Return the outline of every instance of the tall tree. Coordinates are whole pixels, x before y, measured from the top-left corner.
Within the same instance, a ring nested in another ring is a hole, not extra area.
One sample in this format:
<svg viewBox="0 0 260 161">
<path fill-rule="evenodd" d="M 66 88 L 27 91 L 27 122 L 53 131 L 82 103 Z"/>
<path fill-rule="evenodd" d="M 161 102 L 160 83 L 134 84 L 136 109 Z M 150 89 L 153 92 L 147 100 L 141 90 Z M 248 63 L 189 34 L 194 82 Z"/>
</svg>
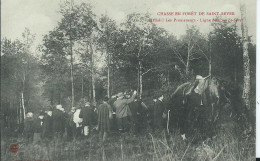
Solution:
<svg viewBox="0 0 260 161">
<path fill-rule="evenodd" d="M 243 52 L 243 56 L 244 66 L 243 64 L 244 72 L 244 76 L 243 89 L 243 93 L 242 97 L 244 102 L 247 109 L 250 109 L 250 61 L 248 51 L 248 30 L 246 18 L 246 8 L 245 4 L 242 4 L 240 9 L 241 13 L 241 17 L 243 21 L 242 20 L 241 27 L 242 34 Z"/>
</svg>

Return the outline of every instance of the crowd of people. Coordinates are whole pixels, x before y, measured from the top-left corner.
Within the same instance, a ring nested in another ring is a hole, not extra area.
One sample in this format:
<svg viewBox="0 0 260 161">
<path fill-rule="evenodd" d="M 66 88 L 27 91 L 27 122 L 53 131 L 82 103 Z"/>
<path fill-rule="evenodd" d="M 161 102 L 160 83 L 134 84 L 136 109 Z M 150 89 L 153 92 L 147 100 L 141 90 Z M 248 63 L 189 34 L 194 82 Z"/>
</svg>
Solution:
<svg viewBox="0 0 260 161">
<path fill-rule="evenodd" d="M 121 93 L 109 99 L 105 97 L 100 105 L 96 106 L 90 102 L 86 101 L 82 107 L 72 107 L 70 111 L 66 112 L 60 103 L 52 110 L 48 110 L 41 113 L 36 118 L 32 112 L 28 112 L 26 115 L 24 133 L 28 142 L 37 142 L 43 139 L 64 138 L 71 140 L 83 137 L 89 137 L 93 131 L 98 131 L 100 140 L 104 141 L 107 140 L 108 135 L 114 132 L 117 133 L 123 133 L 130 132 L 136 135 L 149 126 L 156 130 L 164 128 L 166 117 L 166 109 L 163 100 L 163 95 L 158 98 L 154 98 L 153 103 L 154 101 L 153 107 L 148 108 L 144 102 L 141 99 L 137 98 L 137 92 L 135 91 L 131 93 Z M 150 116 L 150 126 L 147 122 L 147 116 Z"/>
</svg>

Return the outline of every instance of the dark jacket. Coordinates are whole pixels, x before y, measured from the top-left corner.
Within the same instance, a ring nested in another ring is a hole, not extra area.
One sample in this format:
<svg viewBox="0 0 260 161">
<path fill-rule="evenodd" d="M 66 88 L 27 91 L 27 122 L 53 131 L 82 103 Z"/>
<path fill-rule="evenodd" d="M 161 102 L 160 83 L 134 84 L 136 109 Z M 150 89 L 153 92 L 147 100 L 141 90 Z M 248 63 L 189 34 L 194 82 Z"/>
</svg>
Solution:
<svg viewBox="0 0 260 161">
<path fill-rule="evenodd" d="M 106 102 L 102 104 L 98 107 L 98 130 L 101 131 L 109 132 L 110 130 L 110 123 L 109 116 L 112 112 L 112 110 L 111 106 L 107 103 Z"/>
<path fill-rule="evenodd" d="M 163 120 L 163 113 L 165 112 L 165 108 L 163 102 L 162 103 L 159 99 L 154 105 L 153 114 L 153 122 L 155 127 L 159 127 L 162 126 Z"/>
<path fill-rule="evenodd" d="M 34 133 L 42 133 L 42 121 L 44 120 L 42 120 L 38 118 L 37 117 L 34 121 Z"/>
<path fill-rule="evenodd" d="M 92 106 L 87 106 L 89 107 L 83 107 L 80 112 L 79 117 L 83 119 L 82 125 L 85 126 L 90 126 L 92 125 L 94 120 L 93 115 L 94 117 L 94 112 L 93 108 L 90 107 Z"/>
<path fill-rule="evenodd" d="M 34 132 L 34 119 L 32 118 L 26 118 L 25 121 L 24 125 L 25 123 L 24 132 L 27 134 L 33 134 Z"/>
<path fill-rule="evenodd" d="M 65 113 L 58 109 L 54 109 L 53 112 L 52 117 L 53 115 L 53 132 L 59 132 L 64 133 L 65 131 Z"/>
<path fill-rule="evenodd" d="M 53 120 L 51 116 L 47 115 L 44 116 L 43 125 L 43 134 L 42 132 L 43 137 L 51 137 L 52 136 L 52 132 L 53 128 L 52 129 L 53 124 Z"/>
</svg>

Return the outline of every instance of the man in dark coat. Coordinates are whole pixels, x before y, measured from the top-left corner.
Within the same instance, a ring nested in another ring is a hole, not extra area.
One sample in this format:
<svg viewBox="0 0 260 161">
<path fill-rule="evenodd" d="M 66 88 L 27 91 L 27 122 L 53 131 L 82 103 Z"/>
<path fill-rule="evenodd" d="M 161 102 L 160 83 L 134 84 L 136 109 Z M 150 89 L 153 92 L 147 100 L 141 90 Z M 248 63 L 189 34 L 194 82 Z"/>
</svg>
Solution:
<svg viewBox="0 0 260 161">
<path fill-rule="evenodd" d="M 55 109 L 54 109 L 52 114 L 53 116 L 53 132 L 54 132 L 56 137 L 62 137 L 65 131 L 65 112 L 63 108 L 62 109 L 62 105 L 57 105 Z"/>
<path fill-rule="evenodd" d="M 24 123 L 25 125 L 24 130 L 27 141 L 29 143 L 33 141 L 34 129 L 34 125 L 33 121 L 34 122 L 33 118 L 33 114 L 32 112 L 28 112 L 26 115 L 25 123 Z"/>
<path fill-rule="evenodd" d="M 117 100 L 118 96 L 111 96 L 113 97 L 108 100 L 108 104 L 111 106 L 112 110 L 112 118 L 110 120 L 110 125 L 111 131 L 116 131 L 117 129 L 117 125 L 116 114 L 116 110 L 114 104 L 115 101 Z"/>
<path fill-rule="evenodd" d="M 165 108 L 163 102 L 162 103 L 164 96 L 163 98 L 163 94 L 162 96 L 158 98 L 158 99 L 155 103 L 153 111 L 153 129 L 155 130 L 159 129 L 160 131 L 163 127 L 164 120 L 163 116 L 165 111 Z"/>
<path fill-rule="evenodd" d="M 68 113 L 67 126 L 66 125 L 67 131 L 67 139 L 70 140 L 75 138 L 76 136 L 76 124 L 73 120 L 74 116 L 74 114 L 76 111 L 76 107 L 72 107 L 71 111 Z"/>
<path fill-rule="evenodd" d="M 53 131 L 52 125 L 53 127 L 52 111 L 46 111 L 46 113 L 44 117 L 43 124 L 43 129 L 42 136 L 43 138 L 48 140 L 52 138 L 53 134 L 52 129 Z"/>
<path fill-rule="evenodd" d="M 34 121 L 34 132 L 33 143 L 39 143 L 41 140 L 41 136 L 43 128 L 43 121 L 44 115 L 42 112 Z"/>
<path fill-rule="evenodd" d="M 93 124 L 93 120 L 94 112 L 93 108 L 91 107 L 89 102 L 86 102 L 85 105 L 80 112 L 80 113 L 79 117 L 83 119 L 82 125 L 83 127 L 83 132 L 85 136 L 88 136 L 90 132 L 92 124 Z"/>
<path fill-rule="evenodd" d="M 144 121 L 145 114 L 144 116 L 146 109 L 147 111 L 147 106 L 143 103 L 141 99 L 135 99 L 134 101 L 129 104 L 129 107 L 132 115 L 131 118 L 131 131 L 135 134 L 137 134 L 137 132 L 140 132 L 141 128 L 144 123 L 145 119 Z"/>
<path fill-rule="evenodd" d="M 108 98 L 106 97 L 103 102 L 98 108 L 98 128 L 100 139 L 102 139 L 104 143 L 105 139 L 106 141 L 107 136 L 110 131 L 110 120 L 112 117 L 112 110 L 111 106 L 107 103 Z"/>
</svg>

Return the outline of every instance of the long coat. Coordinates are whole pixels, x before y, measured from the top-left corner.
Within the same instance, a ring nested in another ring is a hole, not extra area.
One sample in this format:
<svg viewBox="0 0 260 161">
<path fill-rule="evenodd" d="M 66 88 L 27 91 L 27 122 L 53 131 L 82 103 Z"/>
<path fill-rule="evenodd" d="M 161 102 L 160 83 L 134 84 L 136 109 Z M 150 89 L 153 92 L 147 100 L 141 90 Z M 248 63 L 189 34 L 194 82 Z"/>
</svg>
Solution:
<svg viewBox="0 0 260 161">
<path fill-rule="evenodd" d="M 55 132 L 64 133 L 65 131 L 65 124 L 66 122 L 65 117 L 65 113 L 58 109 L 54 109 L 52 114 L 53 118 L 53 131 Z"/>
<path fill-rule="evenodd" d="M 93 123 L 94 119 L 93 115 L 94 117 L 94 111 L 92 107 L 83 107 L 80 112 L 79 117 L 83 119 L 82 125 L 85 126 L 91 126 Z"/>
<path fill-rule="evenodd" d="M 100 131 L 109 132 L 110 130 L 110 124 L 109 115 L 113 114 L 112 113 L 112 109 L 111 106 L 107 103 L 106 102 L 102 104 L 98 107 L 98 130 Z"/>
<path fill-rule="evenodd" d="M 48 138 L 52 136 L 52 132 L 53 128 L 52 130 L 53 121 L 52 117 L 48 115 L 46 115 L 44 116 L 43 125 L 43 135 L 42 133 L 43 137 L 47 137 Z"/>
<path fill-rule="evenodd" d="M 162 127 L 163 125 L 163 114 L 165 110 L 165 108 L 163 102 L 162 103 L 159 99 L 155 104 L 154 106 L 153 113 L 153 123 L 154 127 Z"/>
</svg>

